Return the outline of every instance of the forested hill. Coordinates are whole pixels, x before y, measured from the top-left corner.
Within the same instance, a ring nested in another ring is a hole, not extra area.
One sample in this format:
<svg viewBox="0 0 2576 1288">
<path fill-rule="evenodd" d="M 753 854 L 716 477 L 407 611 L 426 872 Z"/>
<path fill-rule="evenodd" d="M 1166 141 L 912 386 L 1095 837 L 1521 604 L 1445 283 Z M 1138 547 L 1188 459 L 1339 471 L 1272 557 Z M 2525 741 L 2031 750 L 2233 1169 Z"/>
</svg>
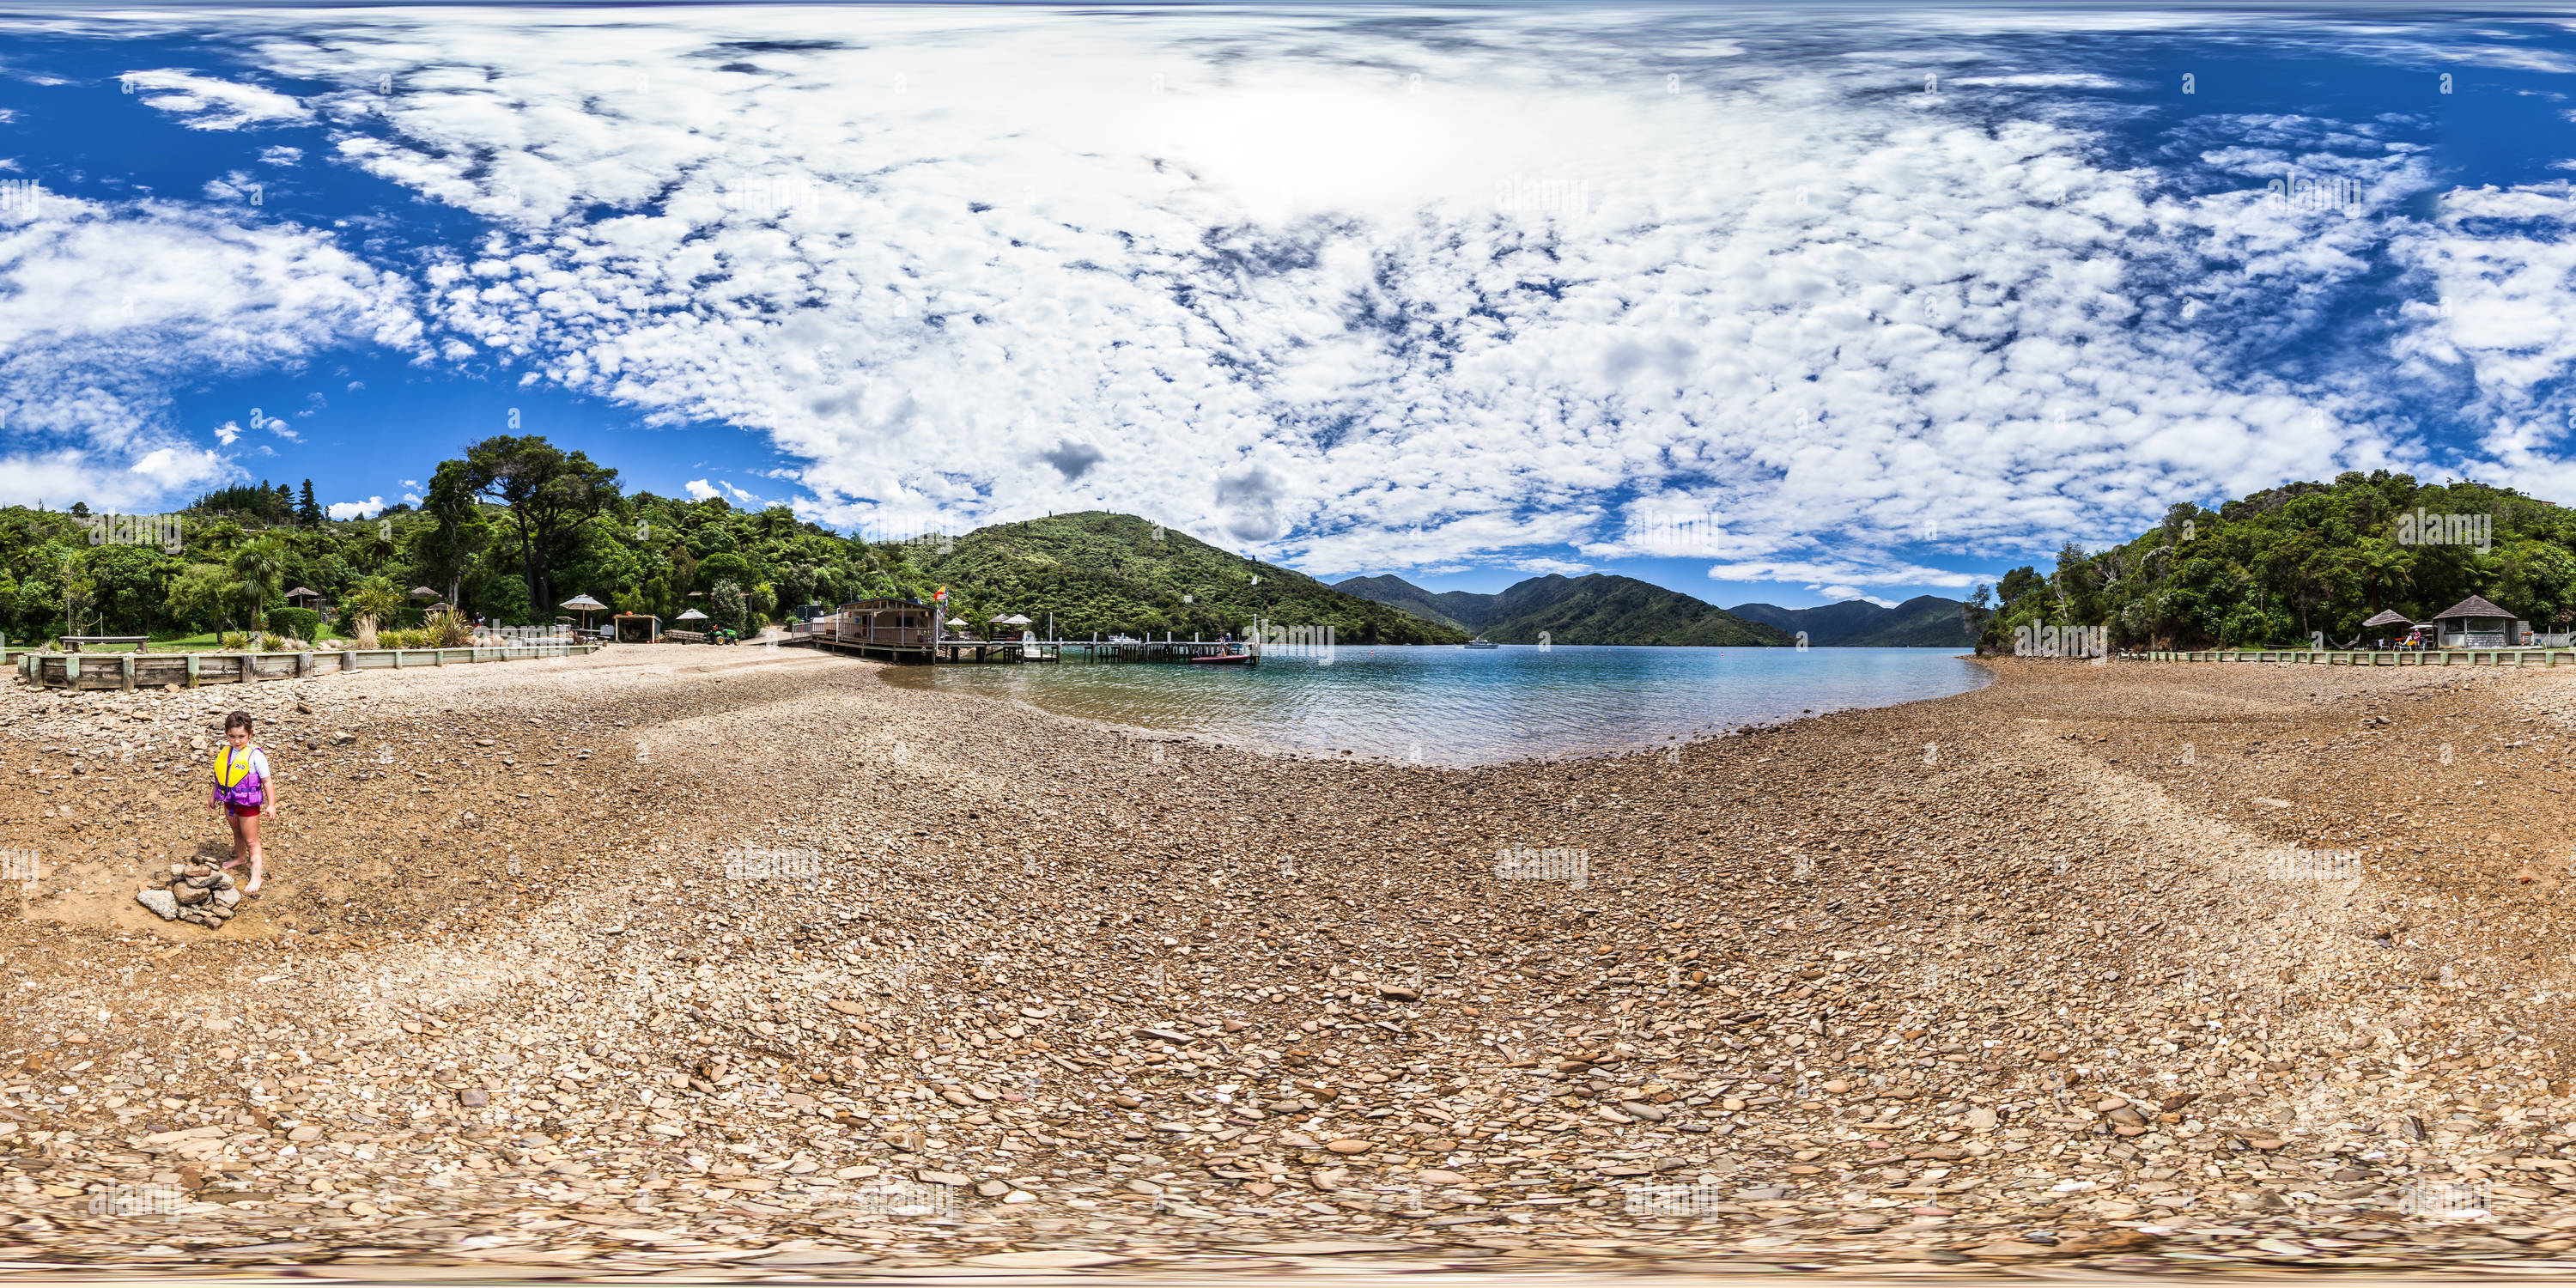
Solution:
<svg viewBox="0 0 2576 1288">
<path fill-rule="evenodd" d="M 2557 504 L 2474 481 L 2427 485 L 2406 474 L 2345 472 L 2330 483 L 2300 482 L 2259 492 L 2212 510 L 2189 504 L 2172 506 L 2162 523 L 2128 542 L 2094 551 L 2069 542 L 2048 569 L 2017 567 L 1972 603 L 1993 603 L 1979 647 L 2009 652 L 2015 628 L 2027 624 L 2104 625 L 2117 648 L 2175 648 L 2304 644 L 2317 632 L 2338 644 L 2362 635 L 2361 621 L 2387 609 L 2421 622 L 2472 595 L 2481 595 L 2542 630 L 2565 630 L 2576 618 L 2576 516 Z"/>
<path fill-rule="evenodd" d="M 1033 617 L 1041 627 L 1051 611 L 1056 630 L 1067 638 L 1098 633 L 1242 634 L 1256 618 L 1288 626 L 1331 626 L 1339 643 L 1457 643 L 1468 637 L 1462 632 L 1338 590 L 1302 573 L 1249 559 L 1131 515 L 1081 512 L 981 528 L 956 539 L 951 549 L 917 548 L 912 553 L 925 578 L 970 589 L 979 608 Z"/>
</svg>

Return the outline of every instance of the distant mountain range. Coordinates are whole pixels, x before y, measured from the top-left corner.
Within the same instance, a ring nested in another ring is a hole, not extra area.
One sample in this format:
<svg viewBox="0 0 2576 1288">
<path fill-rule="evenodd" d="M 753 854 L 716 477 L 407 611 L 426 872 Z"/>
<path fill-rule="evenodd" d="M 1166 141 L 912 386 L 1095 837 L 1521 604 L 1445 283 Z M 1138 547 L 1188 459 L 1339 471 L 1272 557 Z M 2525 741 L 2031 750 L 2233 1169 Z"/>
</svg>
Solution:
<svg viewBox="0 0 2576 1288">
<path fill-rule="evenodd" d="M 1543 630 L 1553 643 L 1648 645 L 1789 645 L 1804 630 L 1811 646 L 1890 647 L 1969 647 L 1975 642 L 1959 616 L 1960 602 L 1926 595 L 1889 608 L 1858 599 L 1805 610 L 1753 603 L 1729 610 L 1632 578 L 1603 573 L 1571 578 L 1553 574 L 1520 582 L 1497 594 L 1427 591 L 1392 575 L 1350 578 L 1332 588 L 1392 607 L 1428 622 L 1472 632 L 1501 643 L 1535 643 Z"/>
<path fill-rule="evenodd" d="M 1550 575 L 1523 581 L 1496 595 L 1453 592 L 1433 594 L 1393 576 L 1355 578 L 1335 584 L 1335 589 L 1388 605 L 1428 621 L 1478 633 L 1499 643 L 1536 643 L 1543 631 L 1554 644 L 1601 644 L 1751 646 L 1792 644 L 1792 634 L 1744 619 L 1689 596 L 1628 577 L 1595 574 L 1574 578 Z"/>
<path fill-rule="evenodd" d="M 1976 639 L 1961 620 L 1962 602 L 1925 594 L 1888 608 L 1861 599 L 1813 608 L 1789 609 L 1758 603 L 1739 605 L 1729 611 L 1743 618 L 1793 633 L 1805 630 L 1812 646 L 1875 647 L 1972 647 Z"/>
</svg>

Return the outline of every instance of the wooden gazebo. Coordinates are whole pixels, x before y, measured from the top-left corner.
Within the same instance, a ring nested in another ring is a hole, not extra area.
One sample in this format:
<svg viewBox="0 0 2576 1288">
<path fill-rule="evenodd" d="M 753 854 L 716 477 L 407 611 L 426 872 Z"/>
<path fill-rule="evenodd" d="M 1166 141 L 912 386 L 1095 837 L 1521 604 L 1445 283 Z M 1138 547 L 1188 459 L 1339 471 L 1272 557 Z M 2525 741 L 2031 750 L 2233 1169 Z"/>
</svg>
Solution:
<svg viewBox="0 0 2576 1288">
<path fill-rule="evenodd" d="M 2440 630 L 2442 647 L 2466 648 L 2507 647 L 2519 644 L 2522 626 L 2509 612 L 2477 595 L 2473 595 L 2431 619 Z"/>
</svg>

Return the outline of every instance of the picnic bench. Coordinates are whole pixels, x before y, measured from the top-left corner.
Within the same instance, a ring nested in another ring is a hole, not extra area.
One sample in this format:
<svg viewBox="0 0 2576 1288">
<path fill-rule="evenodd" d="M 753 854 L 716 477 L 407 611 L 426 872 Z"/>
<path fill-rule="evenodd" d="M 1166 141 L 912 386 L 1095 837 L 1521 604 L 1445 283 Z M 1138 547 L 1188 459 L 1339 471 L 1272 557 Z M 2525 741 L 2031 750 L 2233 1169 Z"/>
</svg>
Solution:
<svg viewBox="0 0 2576 1288">
<path fill-rule="evenodd" d="M 60 637 L 67 652 L 81 652 L 84 645 L 127 645 L 140 647 L 149 643 L 147 636 L 70 635 Z"/>
<path fill-rule="evenodd" d="M 663 640 L 686 644 L 702 644 L 708 642 L 708 634 L 704 632 L 681 630 L 664 630 L 661 637 Z"/>
</svg>

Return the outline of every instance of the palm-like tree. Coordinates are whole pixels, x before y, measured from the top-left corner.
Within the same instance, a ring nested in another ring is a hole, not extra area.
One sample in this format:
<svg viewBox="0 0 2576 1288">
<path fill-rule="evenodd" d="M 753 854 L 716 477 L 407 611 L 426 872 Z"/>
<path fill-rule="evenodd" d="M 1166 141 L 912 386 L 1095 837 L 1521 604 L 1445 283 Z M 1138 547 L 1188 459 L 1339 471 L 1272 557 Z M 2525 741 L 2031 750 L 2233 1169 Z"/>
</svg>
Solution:
<svg viewBox="0 0 2576 1288">
<path fill-rule="evenodd" d="M 273 536 L 263 536 L 243 543 L 233 553 L 228 564 L 244 601 L 250 608 L 250 627 L 256 631 L 265 625 L 265 603 L 281 592 L 286 571 L 287 552 L 283 544 Z"/>
<path fill-rule="evenodd" d="M 2402 590 L 2411 591 L 2413 587 L 2412 560 L 2407 552 L 2385 538 L 2368 536 L 2359 543 L 2357 553 L 2357 571 L 2362 581 L 2365 597 L 2377 608 L 2392 607 L 2386 601 Z"/>
</svg>

